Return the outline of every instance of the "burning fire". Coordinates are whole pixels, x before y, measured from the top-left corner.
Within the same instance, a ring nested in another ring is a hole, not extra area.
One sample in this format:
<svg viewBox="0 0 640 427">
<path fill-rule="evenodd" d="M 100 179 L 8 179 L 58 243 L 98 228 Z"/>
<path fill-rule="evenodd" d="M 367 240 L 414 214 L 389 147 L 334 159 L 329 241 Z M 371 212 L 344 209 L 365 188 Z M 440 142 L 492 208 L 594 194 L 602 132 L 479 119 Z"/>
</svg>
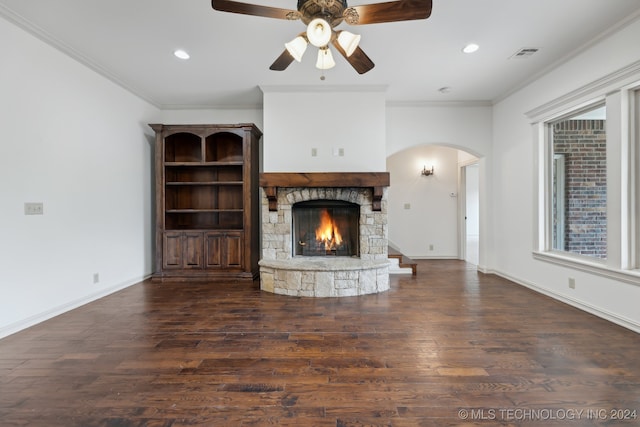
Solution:
<svg viewBox="0 0 640 427">
<path fill-rule="evenodd" d="M 342 243 L 342 237 L 333 219 L 326 209 L 321 212 L 320 224 L 315 233 L 317 242 L 325 243 L 325 250 L 332 250 Z"/>
</svg>

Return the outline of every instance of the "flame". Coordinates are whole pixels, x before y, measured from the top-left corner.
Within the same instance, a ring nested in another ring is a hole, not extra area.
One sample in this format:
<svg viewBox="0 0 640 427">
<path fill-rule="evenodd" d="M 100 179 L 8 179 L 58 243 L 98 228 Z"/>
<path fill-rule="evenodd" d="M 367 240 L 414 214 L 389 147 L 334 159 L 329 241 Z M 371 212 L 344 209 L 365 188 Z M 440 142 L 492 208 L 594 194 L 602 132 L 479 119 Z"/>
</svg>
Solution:
<svg viewBox="0 0 640 427">
<path fill-rule="evenodd" d="M 328 211 L 326 209 L 321 211 L 320 220 L 320 224 L 316 231 L 316 240 L 320 242 L 324 243 L 326 250 L 334 249 L 342 243 L 342 237 L 334 221 Z"/>
</svg>

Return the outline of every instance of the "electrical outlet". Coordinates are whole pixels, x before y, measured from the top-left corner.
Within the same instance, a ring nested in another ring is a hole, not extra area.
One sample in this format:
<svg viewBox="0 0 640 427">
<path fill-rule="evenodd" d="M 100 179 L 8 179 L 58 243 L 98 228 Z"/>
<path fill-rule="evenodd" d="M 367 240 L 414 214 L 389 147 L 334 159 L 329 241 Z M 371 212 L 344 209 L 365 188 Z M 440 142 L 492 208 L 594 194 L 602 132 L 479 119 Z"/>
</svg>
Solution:
<svg viewBox="0 0 640 427">
<path fill-rule="evenodd" d="M 95 284 L 99 283 L 100 279 L 99 278 L 99 273 L 94 273 L 93 276 L 93 283 Z"/>
<path fill-rule="evenodd" d="M 434 246 L 435 245 L 431 244 L 429 246 L 429 251 L 433 251 L 434 250 Z"/>
<path fill-rule="evenodd" d="M 407 210 L 411 209 L 411 204 L 409 203 L 405 203 L 404 205 L 404 209 Z"/>
<path fill-rule="evenodd" d="M 317 152 L 317 148 L 312 148 L 311 151 L 311 156 L 313 157 L 317 157 L 318 153 Z"/>
<path fill-rule="evenodd" d="M 41 202 L 25 202 L 24 205 L 24 211 L 25 215 L 43 215 L 43 203 Z"/>
<path fill-rule="evenodd" d="M 571 289 L 575 289 L 576 285 L 575 282 L 575 278 L 569 278 L 568 281 L 568 287 Z"/>
<path fill-rule="evenodd" d="M 338 153 L 338 155 L 342 157 L 343 155 L 344 157 L 344 148 L 339 148 Z"/>
</svg>

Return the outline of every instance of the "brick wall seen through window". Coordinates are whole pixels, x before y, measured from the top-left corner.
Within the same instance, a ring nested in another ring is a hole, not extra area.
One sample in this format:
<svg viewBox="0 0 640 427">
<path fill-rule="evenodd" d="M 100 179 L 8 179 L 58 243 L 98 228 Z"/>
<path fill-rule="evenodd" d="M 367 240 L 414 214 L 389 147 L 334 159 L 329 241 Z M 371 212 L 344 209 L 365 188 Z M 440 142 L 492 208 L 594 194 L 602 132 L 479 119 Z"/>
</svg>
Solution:
<svg viewBox="0 0 640 427">
<path fill-rule="evenodd" d="M 553 241 L 562 241 L 564 247 L 555 249 L 603 259 L 607 257 L 607 223 L 606 150 L 606 120 L 579 120 L 569 119 L 553 124 L 553 149 L 555 157 L 564 163 L 559 170 L 563 170 L 564 176 L 554 176 L 554 183 L 563 179 L 563 186 L 553 188 L 563 188 L 565 195 L 554 195 L 554 219 L 556 223 L 563 221 L 560 227 L 554 226 L 554 230 L 563 230 L 563 239 Z M 557 206 L 562 206 L 561 212 L 556 212 Z M 556 197 L 564 197 L 562 201 L 556 200 Z"/>
</svg>

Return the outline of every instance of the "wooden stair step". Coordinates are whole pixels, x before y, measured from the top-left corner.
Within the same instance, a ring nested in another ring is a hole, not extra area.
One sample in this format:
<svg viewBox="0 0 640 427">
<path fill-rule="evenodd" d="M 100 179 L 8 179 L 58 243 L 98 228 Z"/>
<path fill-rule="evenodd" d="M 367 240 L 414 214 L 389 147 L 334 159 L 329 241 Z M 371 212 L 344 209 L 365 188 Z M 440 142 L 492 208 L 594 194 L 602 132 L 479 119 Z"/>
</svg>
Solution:
<svg viewBox="0 0 640 427">
<path fill-rule="evenodd" d="M 389 246 L 388 249 L 388 258 L 394 258 L 399 260 L 399 266 L 402 268 L 411 268 L 412 272 L 412 276 L 417 274 L 417 263 L 413 260 L 403 254 L 393 247 Z"/>
</svg>

